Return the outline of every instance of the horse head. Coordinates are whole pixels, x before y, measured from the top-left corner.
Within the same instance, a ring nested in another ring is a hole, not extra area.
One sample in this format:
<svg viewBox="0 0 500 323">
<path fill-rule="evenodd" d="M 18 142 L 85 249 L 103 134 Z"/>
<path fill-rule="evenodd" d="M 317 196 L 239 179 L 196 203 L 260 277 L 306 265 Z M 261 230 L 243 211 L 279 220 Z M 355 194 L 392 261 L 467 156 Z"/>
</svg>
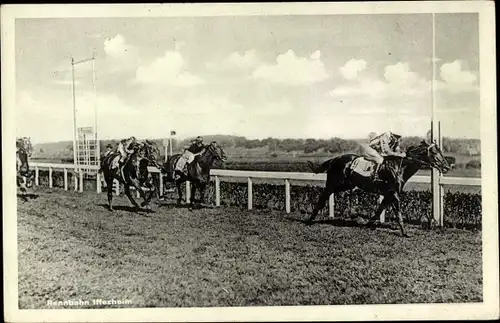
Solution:
<svg viewBox="0 0 500 323">
<path fill-rule="evenodd" d="M 447 173 L 451 168 L 448 162 L 444 157 L 442 152 L 437 143 L 427 143 L 424 139 L 419 145 L 410 147 L 406 152 L 408 157 L 415 159 L 432 167 L 437 169 L 443 173 Z"/>
<path fill-rule="evenodd" d="M 221 146 L 215 141 L 213 141 L 206 147 L 207 149 L 207 151 L 211 153 L 217 160 L 224 161 L 228 158 L 227 157 Z"/>
</svg>

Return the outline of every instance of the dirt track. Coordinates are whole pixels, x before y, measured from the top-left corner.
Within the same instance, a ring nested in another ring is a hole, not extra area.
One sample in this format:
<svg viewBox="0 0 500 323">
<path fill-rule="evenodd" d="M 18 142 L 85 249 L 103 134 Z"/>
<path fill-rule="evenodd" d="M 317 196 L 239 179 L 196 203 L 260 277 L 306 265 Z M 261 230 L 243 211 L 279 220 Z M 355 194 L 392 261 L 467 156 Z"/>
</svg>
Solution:
<svg viewBox="0 0 500 323">
<path fill-rule="evenodd" d="M 232 306 L 274 305 L 343 304 L 442 302 L 482 302 L 481 233 L 462 230 L 426 231 L 416 227 L 409 227 L 410 239 L 401 239 L 399 231 L 384 227 L 376 230 L 323 223 L 308 227 L 299 222 L 288 219 L 283 212 L 250 211 L 234 208 L 190 210 L 169 205 L 154 205 L 155 214 L 138 214 L 130 211 L 128 199 L 122 197 L 114 198 L 118 210 L 111 214 L 105 208 L 106 194 L 65 192 L 59 189 L 37 188 L 40 198 L 26 202 L 18 200 L 19 308 L 52 308 L 46 301 L 108 299 L 125 299 L 133 301 L 131 307 Z"/>
</svg>

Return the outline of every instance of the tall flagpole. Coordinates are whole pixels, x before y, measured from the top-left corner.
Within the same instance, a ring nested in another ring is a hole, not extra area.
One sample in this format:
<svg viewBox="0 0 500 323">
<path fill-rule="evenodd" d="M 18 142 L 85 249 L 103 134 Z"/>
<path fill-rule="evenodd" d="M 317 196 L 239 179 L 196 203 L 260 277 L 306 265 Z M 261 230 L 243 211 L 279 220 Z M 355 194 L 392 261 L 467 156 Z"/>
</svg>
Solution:
<svg viewBox="0 0 500 323">
<path fill-rule="evenodd" d="M 436 101 L 435 94 L 436 62 L 435 51 L 435 13 L 432 13 L 432 119 L 433 123 L 437 122 L 437 119 L 435 105 Z M 431 139 L 435 140 L 436 138 L 436 131 L 433 131 L 433 138 Z M 435 123 L 433 129 L 436 130 L 436 126 Z"/>
<path fill-rule="evenodd" d="M 100 157 L 100 146 L 98 134 L 98 126 L 97 107 L 97 103 L 96 82 L 95 61 L 95 52 L 93 52 L 92 59 L 92 76 L 94 100 L 94 125 L 95 143 L 96 147 L 95 145 L 96 156 L 94 157 L 96 162 L 96 165 L 99 165 Z"/>
<path fill-rule="evenodd" d="M 439 143 L 440 131 L 440 126 L 437 119 L 435 86 L 436 80 L 436 55 L 435 51 L 436 47 L 435 40 L 435 13 L 432 13 L 432 88 L 431 92 L 432 100 L 432 110 L 431 133 L 431 138 L 432 142 Z M 438 170 L 432 168 L 431 177 L 431 183 L 432 197 L 433 203 L 432 201 L 433 217 L 439 227 L 443 225 L 442 211 L 441 205 L 442 201 L 441 199 L 440 178 L 440 174 Z"/>
<path fill-rule="evenodd" d="M 77 161 L 77 146 L 76 142 L 77 136 L 76 113 L 76 102 L 75 85 L 75 81 L 74 68 L 75 62 L 73 57 L 71 61 L 72 71 L 72 89 L 73 109 L 73 149 L 74 163 L 75 169 L 76 171 Z"/>
</svg>

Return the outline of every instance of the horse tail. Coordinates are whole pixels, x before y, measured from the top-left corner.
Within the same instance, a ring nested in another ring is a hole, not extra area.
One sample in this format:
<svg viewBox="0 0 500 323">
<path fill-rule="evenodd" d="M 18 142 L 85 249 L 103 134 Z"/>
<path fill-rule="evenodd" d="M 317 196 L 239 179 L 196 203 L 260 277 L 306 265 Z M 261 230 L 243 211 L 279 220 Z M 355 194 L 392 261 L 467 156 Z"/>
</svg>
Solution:
<svg viewBox="0 0 500 323">
<path fill-rule="evenodd" d="M 310 168 L 315 174 L 327 172 L 330 167 L 331 163 L 331 160 L 328 160 L 319 165 L 314 163 L 310 161 L 307 161 L 308 164 Z"/>
</svg>

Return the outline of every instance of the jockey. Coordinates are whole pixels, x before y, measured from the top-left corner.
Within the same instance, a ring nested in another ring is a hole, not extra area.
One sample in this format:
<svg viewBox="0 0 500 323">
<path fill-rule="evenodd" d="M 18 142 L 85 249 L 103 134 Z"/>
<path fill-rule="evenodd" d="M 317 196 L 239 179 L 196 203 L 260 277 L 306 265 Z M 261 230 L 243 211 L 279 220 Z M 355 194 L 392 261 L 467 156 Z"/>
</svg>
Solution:
<svg viewBox="0 0 500 323">
<path fill-rule="evenodd" d="M 195 155 L 202 151 L 203 147 L 204 149 L 203 138 L 199 136 L 195 138 L 197 139 L 192 140 L 188 145 L 184 146 L 184 151 L 182 155 L 180 157 L 177 163 L 175 170 L 179 172 L 183 172 L 186 163 L 189 164 L 194 160 Z M 180 178 L 180 176 L 176 171 L 176 175 L 175 177 L 176 179 Z"/>
<path fill-rule="evenodd" d="M 129 156 L 131 154 L 135 151 L 134 149 L 136 144 L 138 143 L 135 137 L 129 137 L 131 138 L 121 140 L 118 146 L 118 150 L 121 156 L 120 158 L 118 167 L 120 168 L 122 167 Z"/>
<path fill-rule="evenodd" d="M 106 147 L 106 151 L 104 153 L 104 157 L 108 156 L 111 152 L 112 154 L 113 148 L 114 147 L 110 144 L 107 144 Z"/>
<path fill-rule="evenodd" d="M 378 169 L 384 160 L 383 156 L 395 156 L 406 157 L 405 153 L 401 151 L 400 145 L 401 141 L 401 136 L 388 131 L 380 135 L 370 139 L 370 143 L 362 145 L 364 149 L 365 155 L 364 157 L 368 160 L 375 162 L 375 168 L 373 174 L 373 180 L 378 182 Z"/>
</svg>

